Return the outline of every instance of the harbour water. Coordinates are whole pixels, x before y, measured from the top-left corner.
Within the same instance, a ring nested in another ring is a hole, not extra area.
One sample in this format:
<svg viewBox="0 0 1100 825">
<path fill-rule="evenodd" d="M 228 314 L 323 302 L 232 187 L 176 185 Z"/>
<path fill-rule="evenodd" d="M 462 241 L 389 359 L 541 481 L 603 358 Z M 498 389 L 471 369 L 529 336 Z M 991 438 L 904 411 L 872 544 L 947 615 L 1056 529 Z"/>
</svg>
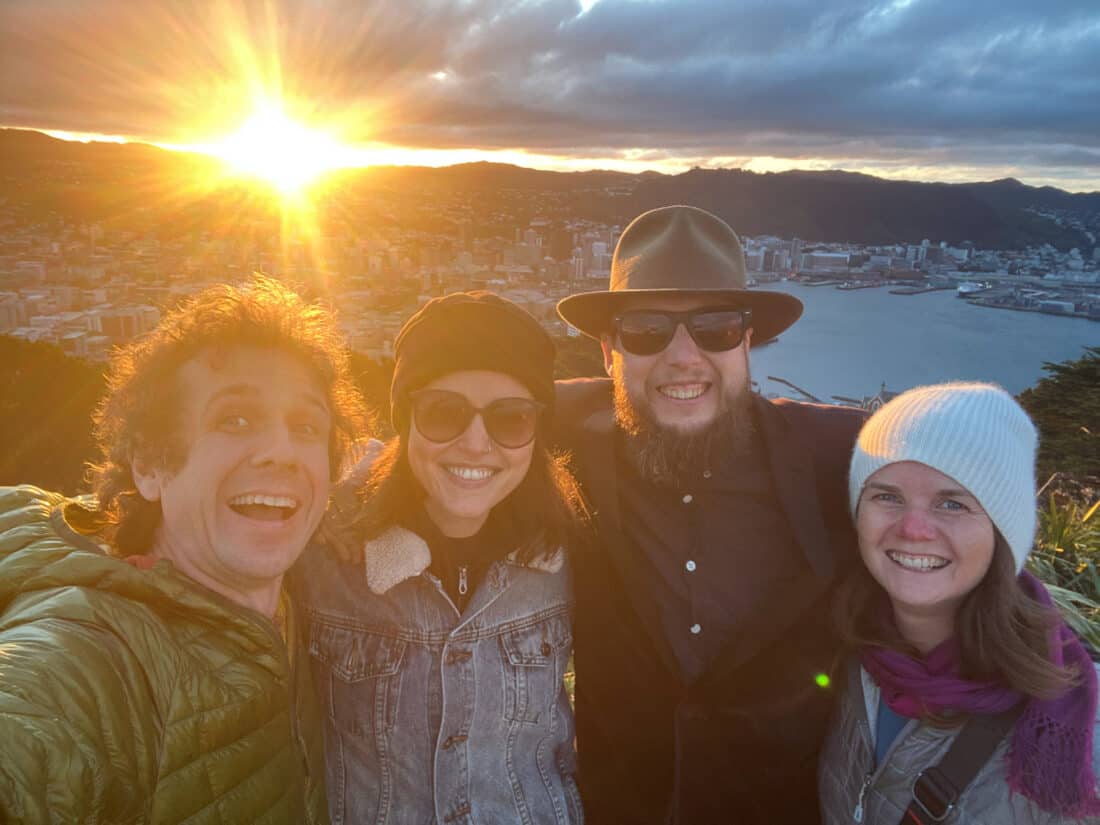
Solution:
<svg viewBox="0 0 1100 825">
<path fill-rule="evenodd" d="M 786 379 L 828 402 L 834 394 L 858 398 L 876 394 L 884 381 L 888 390 L 901 391 L 917 385 L 952 380 L 982 380 L 996 382 L 1015 394 L 1044 378 L 1043 363 L 1080 358 L 1085 346 L 1100 346 L 1100 322 L 975 306 L 957 297 L 954 291 L 939 291 L 907 296 L 891 295 L 886 288 L 841 291 L 832 286 L 812 287 L 788 281 L 759 287 L 793 294 L 805 304 L 804 316 L 774 343 L 752 350 L 752 375 L 765 395 L 800 397 L 790 389 L 766 378 L 770 375 Z"/>
</svg>

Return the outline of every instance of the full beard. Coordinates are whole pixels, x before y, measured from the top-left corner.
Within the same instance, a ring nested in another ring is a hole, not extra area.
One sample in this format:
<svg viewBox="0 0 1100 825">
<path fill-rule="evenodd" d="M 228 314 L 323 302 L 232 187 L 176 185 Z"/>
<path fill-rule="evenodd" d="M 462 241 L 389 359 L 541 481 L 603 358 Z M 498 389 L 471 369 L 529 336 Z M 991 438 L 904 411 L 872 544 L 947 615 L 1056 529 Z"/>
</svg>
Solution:
<svg viewBox="0 0 1100 825">
<path fill-rule="evenodd" d="M 723 462 L 749 453 L 756 436 L 751 407 L 751 394 L 747 387 L 725 396 L 715 419 L 703 428 L 686 432 L 662 425 L 657 419 L 650 405 L 644 400 L 636 403 L 629 395 L 622 381 L 614 377 L 614 411 L 617 424 L 625 435 L 624 444 L 627 459 L 642 478 L 658 486 L 675 487 L 696 479 L 703 470 L 714 468 Z"/>
</svg>

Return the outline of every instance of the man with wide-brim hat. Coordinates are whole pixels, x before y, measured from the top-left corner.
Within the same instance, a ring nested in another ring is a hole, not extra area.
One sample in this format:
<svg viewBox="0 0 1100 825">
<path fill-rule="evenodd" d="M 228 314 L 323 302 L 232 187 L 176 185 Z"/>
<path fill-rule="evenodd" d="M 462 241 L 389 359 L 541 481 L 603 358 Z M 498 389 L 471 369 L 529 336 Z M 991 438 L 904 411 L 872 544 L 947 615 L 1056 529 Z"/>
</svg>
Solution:
<svg viewBox="0 0 1100 825">
<path fill-rule="evenodd" d="M 558 312 L 571 326 L 596 339 L 610 331 L 614 314 L 641 296 L 684 295 L 696 296 L 716 304 L 727 304 L 752 310 L 753 342 L 758 345 L 774 338 L 799 319 L 804 308 L 800 300 L 786 293 L 747 289 L 745 257 L 739 238 L 727 224 L 707 211 L 689 206 L 670 206 L 649 211 L 636 218 L 624 232 L 615 250 L 611 268 L 609 289 L 571 295 L 558 303 Z"/>
<path fill-rule="evenodd" d="M 751 391 L 749 347 L 778 336 L 801 316 L 802 302 L 784 293 L 746 289 L 744 253 L 736 233 L 717 216 L 692 206 L 668 206 L 641 214 L 625 229 L 614 253 L 609 290 L 569 296 L 557 308 L 566 322 L 600 341 L 609 378 L 579 379 L 558 384 L 558 440 L 573 453 L 575 469 L 596 514 L 597 541 L 590 552 L 577 553 L 575 633 L 576 707 L 579 776 L 587 821 L 594 823 L 817 823 L 816 761 L 830 711 L 829 681 L 838 646 L 828 620 L 827 603 L 839 570 L 856 554 L 854 536 L 846 512 L 846 467 L 863 415 L 855 410 L 763 398 Z"/>
</svg>

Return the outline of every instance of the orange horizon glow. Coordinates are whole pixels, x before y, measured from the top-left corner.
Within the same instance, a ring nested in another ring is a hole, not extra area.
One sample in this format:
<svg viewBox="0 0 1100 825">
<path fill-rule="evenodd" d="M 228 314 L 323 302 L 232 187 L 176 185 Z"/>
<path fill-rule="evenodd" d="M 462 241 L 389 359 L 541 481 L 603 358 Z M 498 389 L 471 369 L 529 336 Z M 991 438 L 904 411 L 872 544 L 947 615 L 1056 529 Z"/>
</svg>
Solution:
<svg viewBox="0 0 1100 825">
<path fill-rule="evenodd" d="M 624 149 L 611 156 L 600 157 L 555 155 L 518 149 L 438 148 L 403 147 L 380 142 L 344 143 L 329 134 L 333 152 L 313 179 L 330 171 L 367 168 L 374 166 L 417 166 L 437 168 L 472 162 L 488 162 L 514 165 L 538 170 L 562 172 L 607 171 L 639 174 L 648 171 L 671 175 L 680 174 L 693 168 L 716 169 L 739 169 L 759 173 L 797 171 L 842 171 L 865 174 L 889 180 L 949 183 L 971 183 L 1013 177 L 1031 186 L 1052 186 L 1071 192 L 1092 192 L 1100 190 L 1100 183 L 1093 179 L 1035 175 L 1033 171 L 1019 167 L 986 167 L 941 163 L 931 164 L 913 159 L 894 161 L 870 161 L 864 158 L 788 157 L 763 155 L 703 157 L 676 157 L 646 149 Z M 170 143 L 134 136 L 106 135 L 96 133 L 20 126 L 0 127 L 39 132 L 66 141 L 146 144 L 173 152 L 190 152 L 216 157 L 228 162 L 217 140 L 194 143 Z M 269 183 L 282 192 L 284 187 L 267 177 Z M 286 191 L 304 188 L 300 186 L 288 186 Z"/>
</svg>

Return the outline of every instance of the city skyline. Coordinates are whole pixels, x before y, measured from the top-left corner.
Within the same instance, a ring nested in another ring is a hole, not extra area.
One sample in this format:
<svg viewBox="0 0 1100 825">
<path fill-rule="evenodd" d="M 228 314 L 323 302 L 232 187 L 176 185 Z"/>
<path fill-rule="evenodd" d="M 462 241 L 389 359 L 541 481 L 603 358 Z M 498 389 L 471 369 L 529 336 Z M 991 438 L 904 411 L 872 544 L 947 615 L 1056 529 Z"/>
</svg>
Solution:
<svg viewBox="0 0 1100 825">
<path fill-rule="evenodd" d="M 379 164 L 447 165 L 472 160 L 508 162 L 535 168 L 678 172 L 696 166 L 771 171 L 838 168 L 890 178 L 955 182 L 1012 177 L 1074 191 L 1100 191 L 1100 8 L 1088 0 L 949 3 L 938 0 L 741 2 L 601 0 L 369 3 L 346 0 L 221 0 L 188 4 L 7 0 L 0 8 L 0 126 L 31 128 L 68 138 L 121 139 L 203 151 L 255 164 L 266 146 L 269 166 L 300 158 L 290 182 L 328 167 Z"/>
</svg>

